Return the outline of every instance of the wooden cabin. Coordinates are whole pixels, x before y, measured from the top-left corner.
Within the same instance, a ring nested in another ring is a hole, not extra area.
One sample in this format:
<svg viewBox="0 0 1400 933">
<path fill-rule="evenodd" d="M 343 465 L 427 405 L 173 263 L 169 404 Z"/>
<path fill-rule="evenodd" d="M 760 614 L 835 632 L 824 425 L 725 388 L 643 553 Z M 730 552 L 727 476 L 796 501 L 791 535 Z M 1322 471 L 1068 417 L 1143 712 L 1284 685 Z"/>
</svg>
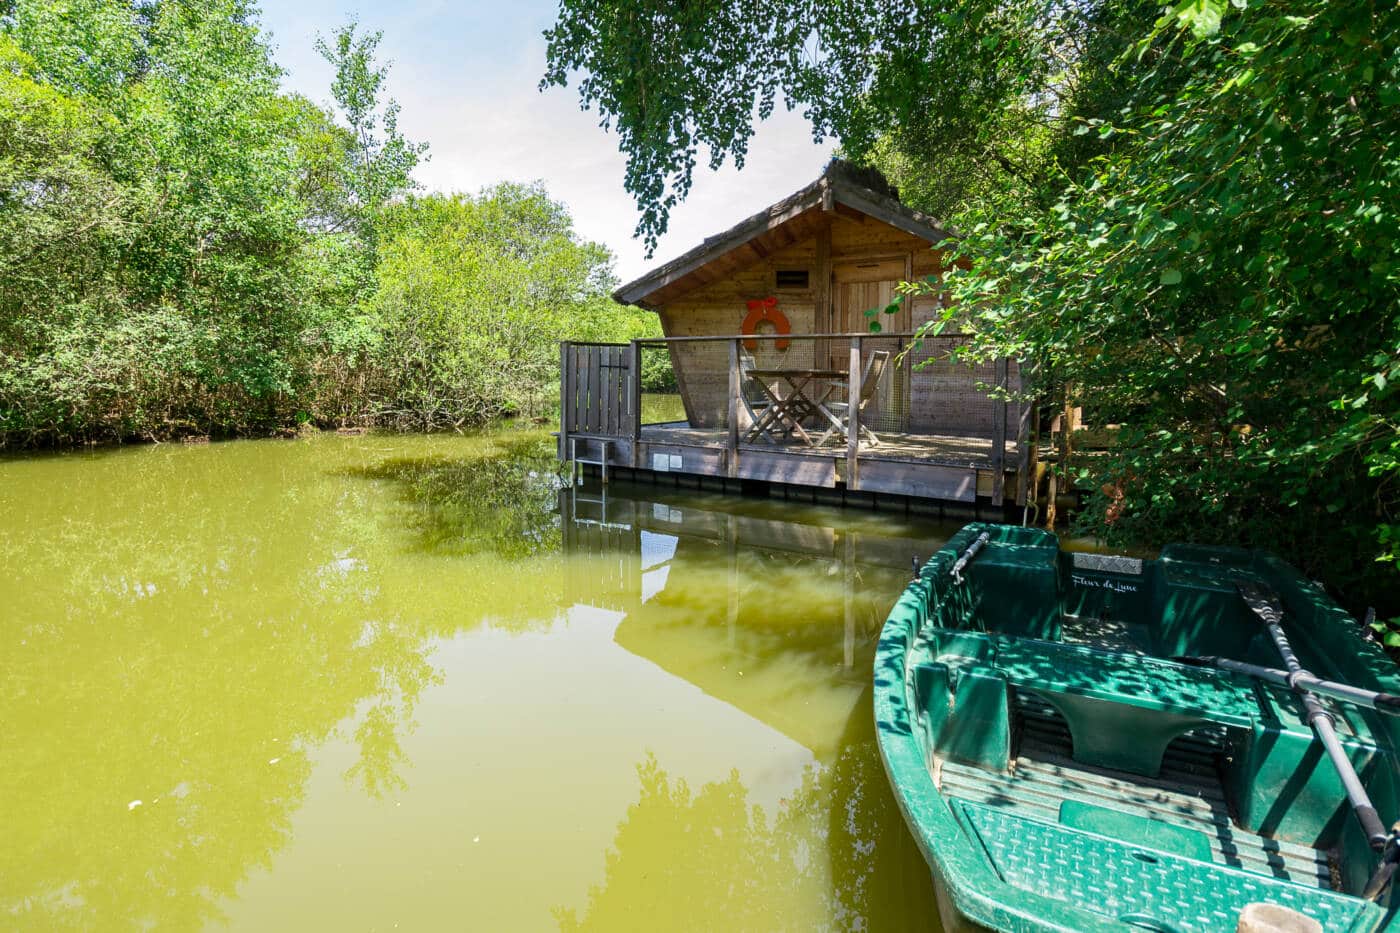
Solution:
<svg viewBox="0 0 1400 933">
<path fill-rule="evenodd" d="M 614 292 L 615 300 L 656 311 L 666 337 L 624 345 L 564 344 L 560 458 L 609 470 L 647 471 L 962 502 L 1023 503 L 1033 470 L 1031 406 L 1022 400 L 1021 367 L 1011 359 L 972 366 L 948 360 L 949 353 L 968 339 L 960 333 L 916 339 L 917 330 L 940 312 L 941 298 L 930 294 L 903 301 L 896 313 L 886 314 L 900 283 L 940 274 L 946 254 L 936 247 L 950 236 L 936 220 L 901 203 L 880 175 L 833 162 L 821 178 Z M 647 353 L 665 353 L 674 371 L 681 410 L 650 418 L 640 373 Z"/>
</svg>

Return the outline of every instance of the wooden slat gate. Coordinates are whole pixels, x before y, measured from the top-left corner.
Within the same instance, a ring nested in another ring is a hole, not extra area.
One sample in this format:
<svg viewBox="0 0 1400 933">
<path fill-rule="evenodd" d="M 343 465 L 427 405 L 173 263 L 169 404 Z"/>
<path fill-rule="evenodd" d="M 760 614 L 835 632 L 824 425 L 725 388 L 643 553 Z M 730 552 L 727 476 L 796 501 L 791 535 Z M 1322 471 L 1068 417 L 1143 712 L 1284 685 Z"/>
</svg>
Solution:
<svg viewBox="0 0 1400 933">
<path fill-rule="evenodd" d="M 561 347 L 562 388 L 561 397 L 561 457 L 567 456 L 567 443 L 570 436 L 597 438 L 632 438 L 636 419 L 632 374 L 633 347 L 628 345 L 564 343 Z"/>
</svg>

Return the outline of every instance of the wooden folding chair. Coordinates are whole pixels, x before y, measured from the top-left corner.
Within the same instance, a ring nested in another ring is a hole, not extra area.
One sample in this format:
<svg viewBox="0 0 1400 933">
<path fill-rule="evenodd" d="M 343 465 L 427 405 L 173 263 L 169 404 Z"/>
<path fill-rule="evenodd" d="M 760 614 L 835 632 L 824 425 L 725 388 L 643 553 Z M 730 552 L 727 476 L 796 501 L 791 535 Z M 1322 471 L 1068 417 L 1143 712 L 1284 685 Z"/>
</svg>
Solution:
<svg viewBox="0 0 1400 933">
<path fill-rule="evenodd" d="M 867 362 L 857 391 L 851 391 L 856 399 L 856 412 L 862 416 L 867 405 L 877 394 L 880 381 L 892 355 L 888 350 L 872 351 Z M 824 407 L 837 422 L 844 421 L 845 426 L 844 431 L 835 424 L 818 440 L 818 446 L 824 444 L 834 433 L 848 438 L 850 402 L 825 402 Z M 880 439 L 864 422 L 860 417 L 859 433 L 872 447 L 880 445 Z"/>
<path fill-rule="evenodd" d="M 741 347 L 739 353 L 740 385 L 740 400 L 750 419 L 750 424 L 744 436 L 745 443 L 761 437 L 773 444 L 778 443 L 768 431 L 776 413 L 773 404 L 773 394 L 751 372 L 757 367 L 750 350 Z"/>
</svg>

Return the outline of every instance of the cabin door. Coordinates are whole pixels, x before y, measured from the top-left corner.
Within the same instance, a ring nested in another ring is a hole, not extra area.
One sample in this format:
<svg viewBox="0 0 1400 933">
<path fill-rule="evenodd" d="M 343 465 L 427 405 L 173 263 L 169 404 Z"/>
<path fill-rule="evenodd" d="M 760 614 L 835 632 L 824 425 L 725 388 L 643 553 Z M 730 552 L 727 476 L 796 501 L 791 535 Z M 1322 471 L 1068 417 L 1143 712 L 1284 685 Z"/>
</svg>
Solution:
<svg viewBox="0 0 1400 933">
<path fill-rule="evenodd" d="M 879 309 L 875 318 L 885 333 L 906 333 L 912 330 L 910 308 L 904 305 L 896 315 L 884 315 L 883 310 L 897 296 L 896 285 L 905 278 L 905 259 L 900 258 L 843 263 L 833 265 L 831 333 L 868 334 L 871 319 L 864 314 L 869 309 Z M 903 341 L 882 340 L 874 333 L 863 343 L 863 360 L 868 360 L 870 352 L 882 350 L 890 352 L 891 360 L 881 380 L 877 396 L 866 406 L 862 419 L 875 431 L 908 431 L 908 374 L 903 360 L 896 364 L 895 358 L 903 347 Z M 830 364 L 833 369 L 845 370 L 849 369 L 849 344 L 845 341 L 830 341 Z M 853 387 L 853 395 L 859 390 Z"/>
</svg>

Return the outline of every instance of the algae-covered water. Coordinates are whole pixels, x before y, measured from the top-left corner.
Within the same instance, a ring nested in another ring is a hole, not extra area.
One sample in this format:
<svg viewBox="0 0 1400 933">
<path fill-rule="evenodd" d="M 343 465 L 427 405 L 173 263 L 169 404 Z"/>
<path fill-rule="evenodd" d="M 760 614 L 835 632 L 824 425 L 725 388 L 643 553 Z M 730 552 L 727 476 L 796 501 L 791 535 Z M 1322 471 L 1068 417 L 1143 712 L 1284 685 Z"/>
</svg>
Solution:
<svg viewBox="0 0 1400 933">
<path fill-rule="evenodd" d="M 882 514 L 642 487 L 561 489 L 547 433 L 503 430 L 470 437 L 365 436 L 142 447 L 0 459 L 0 927 L 25 929 L 476 930 L 555 929 L 927 929 L 937 924 L 929 876 L 901 820 L 873 743 L 870 661 L 881 620 L 907 578 L 910 558 L 934 550 L 951 529 Z"/>
</svg>

